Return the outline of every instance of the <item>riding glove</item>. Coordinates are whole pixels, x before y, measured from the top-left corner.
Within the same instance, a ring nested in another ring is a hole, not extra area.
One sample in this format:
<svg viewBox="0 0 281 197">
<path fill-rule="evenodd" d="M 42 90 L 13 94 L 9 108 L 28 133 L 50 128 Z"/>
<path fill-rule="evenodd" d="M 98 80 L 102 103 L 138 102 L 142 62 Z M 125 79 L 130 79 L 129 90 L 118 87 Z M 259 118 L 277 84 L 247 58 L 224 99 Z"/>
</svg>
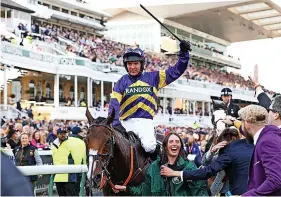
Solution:
<svg viewBox="0 0 281 197">
<path fill-rule="evenodd" d="M 190 44 L 190 43 L 184 40 L 183 39 L 180 43 L 180 51 L 184 53 L 189 52 L 187 51 L 191 51 Z"/>
</svg>

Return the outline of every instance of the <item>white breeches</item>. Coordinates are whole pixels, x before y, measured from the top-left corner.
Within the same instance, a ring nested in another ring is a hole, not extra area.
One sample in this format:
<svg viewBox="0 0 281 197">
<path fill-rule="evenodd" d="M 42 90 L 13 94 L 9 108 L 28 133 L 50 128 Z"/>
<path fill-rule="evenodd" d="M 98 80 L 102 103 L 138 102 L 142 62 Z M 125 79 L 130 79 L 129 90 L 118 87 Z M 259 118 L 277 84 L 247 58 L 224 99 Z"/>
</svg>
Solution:
<svg viewBox="0 0 281 197">
<path fill-rule="evenodd" d="M 134 132 L 140 139 L 142 147 L 143 147 L 146 152 L 152 153 L 155 151 L 156 145 L 155 131 L 154 130 L 153 120 L 149 119 L 139 118 L 134 118 L 124 121 L 122 121 L 122 125 L 123 125 L 127 132 L 130 131 Z"/>
</svg>

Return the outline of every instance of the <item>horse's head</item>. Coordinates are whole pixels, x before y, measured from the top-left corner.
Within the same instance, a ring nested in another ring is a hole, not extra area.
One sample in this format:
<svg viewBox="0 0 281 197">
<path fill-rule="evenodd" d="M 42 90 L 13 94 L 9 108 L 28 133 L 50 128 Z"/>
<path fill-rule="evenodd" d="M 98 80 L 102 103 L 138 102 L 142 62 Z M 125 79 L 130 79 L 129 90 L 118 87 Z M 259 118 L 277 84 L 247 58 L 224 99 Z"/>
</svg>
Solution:
<svg viewBox="0 0 281 197">
<path fill-rule="evenodd" d="M 114 143 L 114 131 L 112 128 L 111 124 L 113 121 L 113 119 L 115 111 L 113 110 L 111 114 L 108 118 L 99 117 L 96 119 L 93 118 L 90 112 L 87 107 L 86 114 L 86 116 L 88 120 L 90 126 L 89 127 L 86 139 L 88 154 L 89 152 L 89 166 L 88 177 L 89 179 L 93 177 L 93 173 L 95 174 L 100 173 L 94 170 L 96 170 L 97 162 L 100 161 L 100 165 L 103 167 L 107 167 L 110 161 L 113 156 Z"/>
<path fill-rule="evenodd" d="M 226 127 L 226 124 L 222 121 L 225 119 L 226 115 L 226 107 L 224 103 L 219 101 L 216 101 L 212 100 L 213 107 L 212 114 L 212 120 L 211 120 L 215 130 L 216 131 L 216 135 L 219 136 Z"/>
</svg>

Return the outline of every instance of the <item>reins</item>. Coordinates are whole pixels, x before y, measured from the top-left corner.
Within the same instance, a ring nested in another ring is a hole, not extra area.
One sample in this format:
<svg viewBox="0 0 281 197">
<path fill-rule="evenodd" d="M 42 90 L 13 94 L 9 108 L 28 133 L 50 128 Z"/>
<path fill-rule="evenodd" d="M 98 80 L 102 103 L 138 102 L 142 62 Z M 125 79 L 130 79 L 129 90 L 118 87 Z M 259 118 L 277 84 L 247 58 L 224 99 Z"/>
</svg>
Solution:
<svg viewBox="0 0 281 197">
<path fill-rule="evenodd" d="M 93 123 L 89 127 L 89 129 L 94 126 L 99 127 L 101 126 L 106 128 L 109 130 L 110 134 L 110 152 L 105 154 L 91 155 L 89 155 L 89 157 L 92 156 L 94 160 L 93 161 L 91 168 L 91 177 L 90 181 L 92 181 L 92 178 L 94 161 L 98 161 L 101 163 L 102 167 L 102 176 L 100 184 L 99 189 L 102 189 L 104 187 L 105 183 L 108 183 L 111 188 L 115 193 L 116 191 L 115 186 L 112 181 L 111 179 L 111 175 L 107 168 L 109 164 L 109 163 L 113 157 L 114 153 L 114 147 L 115 143 L 114 136 L 114 130 L 110 125 L 110 127 L 106 125 Z M 134 165 L 134 149 L 132 145 L 130 147 L 130 169 L 128 177 L 126 179 L 122 185 L 125 186 L 130 182 L 133 175 Z M 100 161 L 98 159 L 99 156 L 107 156 L 108 158 L 105 163 L 103 163 Z"/>
</svg>

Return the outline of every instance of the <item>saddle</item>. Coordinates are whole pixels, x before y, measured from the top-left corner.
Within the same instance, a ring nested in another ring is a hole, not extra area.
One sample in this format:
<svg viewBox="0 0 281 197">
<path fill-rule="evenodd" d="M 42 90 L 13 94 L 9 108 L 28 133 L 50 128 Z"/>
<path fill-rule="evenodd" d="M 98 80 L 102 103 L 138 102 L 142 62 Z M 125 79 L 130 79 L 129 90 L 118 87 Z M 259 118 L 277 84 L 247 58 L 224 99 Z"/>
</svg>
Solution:
<svg viewBox="0 0 281 197">
<path fill-rule="evenodd" d="M 132 144 L 136 144 L 140 139 L 139 138 L 134 132 L 130 131 L 128 132 L 127 133 L 127 138 Z"/>
</svg>

